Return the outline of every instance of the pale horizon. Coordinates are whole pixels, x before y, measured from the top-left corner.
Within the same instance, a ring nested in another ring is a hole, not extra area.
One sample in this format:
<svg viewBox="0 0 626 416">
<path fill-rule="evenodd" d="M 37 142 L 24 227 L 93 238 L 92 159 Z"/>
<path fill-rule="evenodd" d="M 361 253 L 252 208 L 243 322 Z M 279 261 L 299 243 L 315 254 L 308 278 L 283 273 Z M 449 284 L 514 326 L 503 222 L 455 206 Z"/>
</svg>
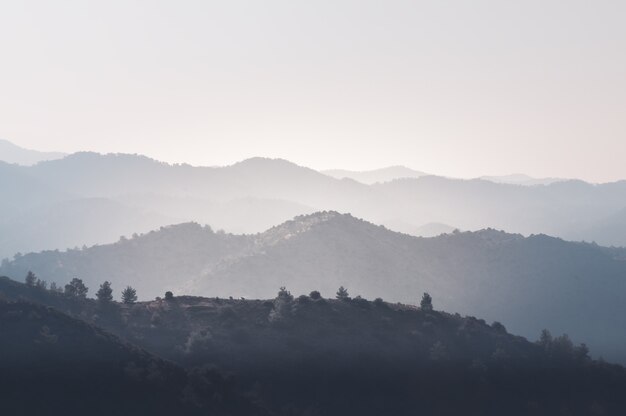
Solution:
<svg viewBox="0 0 626 416">
<path fill-rule="evenodd" d="M 626 120 L 626 54 L 625 3 L 556 1 L 509 4 L 498 2 L 389 2 L 336 1 L 311 4 L 276 1 L 150 3 L 113 1 L 105 3 L 60 1 L 9 2 L 0 5 L 0 48 L 3 58 L 0 75 L 0 137 L 27 148 L 71 153 L 78 151 L 137 153 L 168 162 L 207 166 L 226 165 L 255 156 L 281 158 L 320 170 L 332 169 L 367 170 L 396 165 L 445 176 L 467 178 L 520 172 L 535 177 L 578 178 L 595 183 L 626 179 Z"/>
</svg>

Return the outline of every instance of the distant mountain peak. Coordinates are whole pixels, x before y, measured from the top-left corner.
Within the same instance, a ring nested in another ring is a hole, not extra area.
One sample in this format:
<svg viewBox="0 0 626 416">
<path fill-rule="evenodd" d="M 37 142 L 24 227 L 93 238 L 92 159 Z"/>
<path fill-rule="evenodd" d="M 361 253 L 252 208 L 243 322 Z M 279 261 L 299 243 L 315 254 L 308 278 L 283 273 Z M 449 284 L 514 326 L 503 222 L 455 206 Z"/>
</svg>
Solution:
<svg viewBox="0 0 626 416">
<path fill-rule="evenodd" d="M 252 164 L 271 163 L 275 163 L 294 164 L 294 163 L 282 158 L 275 158 L 259 156 L 255 156 L 253 157 L 247 158 L 235 163 L 234 165 L 245 164 Z"/>
<path fill-rule="evenodd" d="M 302 168 L 302 167 L 292 162 L 285 159 L 280 158 L 258 157 L 251 157 L 235 163 L 229 166 L 233 168 L 242 167 L 251 167 L 255 168 L 270 167 L 279 166 L 286 167 L 284 166 Z"/>
</svg>

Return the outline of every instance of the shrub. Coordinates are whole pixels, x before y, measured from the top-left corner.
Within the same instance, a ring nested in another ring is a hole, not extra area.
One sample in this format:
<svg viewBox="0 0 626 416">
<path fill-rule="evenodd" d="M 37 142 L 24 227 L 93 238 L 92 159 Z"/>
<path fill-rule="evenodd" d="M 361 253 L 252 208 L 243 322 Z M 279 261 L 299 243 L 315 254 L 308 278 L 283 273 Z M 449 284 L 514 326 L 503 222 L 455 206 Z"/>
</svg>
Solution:
<svg viewBox="0 0 626 416">
<path fill-rule="evenodd" d="M 82 280 L 78 278 L 73 278 L 69 284 L 65 285 L 65 294 L 72 297 L 86 298 L 87 293 L 88 289 L 84 284 Z"/>
</svg>

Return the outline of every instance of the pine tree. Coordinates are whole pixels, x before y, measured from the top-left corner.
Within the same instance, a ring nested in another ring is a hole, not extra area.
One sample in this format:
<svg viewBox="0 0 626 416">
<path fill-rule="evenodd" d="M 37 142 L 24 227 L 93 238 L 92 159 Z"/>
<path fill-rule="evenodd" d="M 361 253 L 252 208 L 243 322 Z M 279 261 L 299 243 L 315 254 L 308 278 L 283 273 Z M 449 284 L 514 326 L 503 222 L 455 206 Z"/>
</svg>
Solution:
<svg viewBox="0 0 626 416">
<path fill-rule="evenodd" d="M 133 287 L 127 286 L 122 292 L 122 299 L 123 303 L 128 304 L 134 304 L 137 300 L 137 296 L 136 291 Z"/>
<path fill-rule="evenodd" d="M 113 293 L 110 282 L 106 281 L 102 284 L 101 284 L 99 289 L 96 294 L 98 301 L 105 303 L 111 302 L 113 300 L 113 296 L 112 293 Z"/>
<path fill-rule="evenodd" d="M 340 286 L 340 287 L 336 293 L 336 298 L 340 300 L 348 300 L 350 299 L 349 296 L 347 289 L 346 289 L 342 286 Z"/>
<path fill-rule="evenodd" d="M 36 285 L 37 279 L 36 275 L 31 271 L 28 271 L 28 272 L 25 279 L 25 284 L 30 287 L 34 287 Z"/>
<path fill-rule="evenodd" d="M 420 308 L 424 311 L 431 311 L 433 310 L 432 299 L 431 295 L 428 294 L 430 293 L 425 292 L 420 303 Z"/>
</svg>

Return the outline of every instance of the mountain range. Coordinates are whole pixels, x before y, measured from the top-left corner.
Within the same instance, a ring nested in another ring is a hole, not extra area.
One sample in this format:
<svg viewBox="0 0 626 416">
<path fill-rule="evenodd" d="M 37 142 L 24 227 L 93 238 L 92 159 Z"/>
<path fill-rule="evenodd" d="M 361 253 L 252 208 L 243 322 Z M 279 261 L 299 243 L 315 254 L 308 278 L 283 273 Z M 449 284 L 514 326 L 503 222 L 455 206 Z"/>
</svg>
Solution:
<svg viewBox="0 0 626 416">
<path fill-rule="evenodd" d="M 199 167 L 165 164 L 140 155 L 77 153 L 58 160 L 45 161 L 29 167 L 0 163 L 0 180 L 6 201 L 0 208 L 0 257 L 48 249 L 58 249 L 113 242 L 124 236 L 145 232 L 164 225 L 193 221 L 235 233 L 257 233 L 296 216 L 323 210 L 347 212 L 397 231 L 427 236 L 456 229 L 477 230 L 489 227 L 526 235 L 543 233 L 571 240 L 594 241 L 603 245 L 626 246 L 626 234 L 619 231 L 626 227 L 626 181 L 596 185 L 578 181 L 561 181 L 546 185 L 524 186 L 481 180 L 464 180 L 430 176 L 400 179 L 369 185 L 348 178 L 340 179 L 279 159 L 252 158 L 226 167 Z"/>
<path fill-rule="evenodd" d="M 626 334 L 621 330 L 626 322 L 626 249 L 606 248 L 594 244 L 569 242 L 544 235 L 523 236 L 490 229 L 473 232 L 456 232 L 431 238 L 421 238 L 395 232 L 348 215 L 335 212 L 322 212 L 299 217 L 256 235 L 236 235 L 220 232 L 192 223 L 167 227 L 112 244 L 74 250 L 31 253 L 3 262 L 0 273 L 21 280 L 29 269 L 44 279 L 62 284 L 77 276 L 83 278 L 89 287 L 94 288 L 108 279 L 118 291 L 127 285 L 135 287 L 143 300 L 161 296 L 164 290 L 206 296 L 261 298 L 271 297 L 278 287 L 285 286 L 297 294 L 317 290 L 326 295 L 332 295 L 340 284 L 356 295 L 371 298 L 380 296 L 389 301 L 416 304 L 422 292 L 429 291 L 438 306 L 446 310 L 503 322 L 514 332 L 529 337 L 535 337 L 544 326 L 570 334 L 575 341 L 588 343 L 594 351 L 608 359 L 625 362 Z"/>
</svg>

